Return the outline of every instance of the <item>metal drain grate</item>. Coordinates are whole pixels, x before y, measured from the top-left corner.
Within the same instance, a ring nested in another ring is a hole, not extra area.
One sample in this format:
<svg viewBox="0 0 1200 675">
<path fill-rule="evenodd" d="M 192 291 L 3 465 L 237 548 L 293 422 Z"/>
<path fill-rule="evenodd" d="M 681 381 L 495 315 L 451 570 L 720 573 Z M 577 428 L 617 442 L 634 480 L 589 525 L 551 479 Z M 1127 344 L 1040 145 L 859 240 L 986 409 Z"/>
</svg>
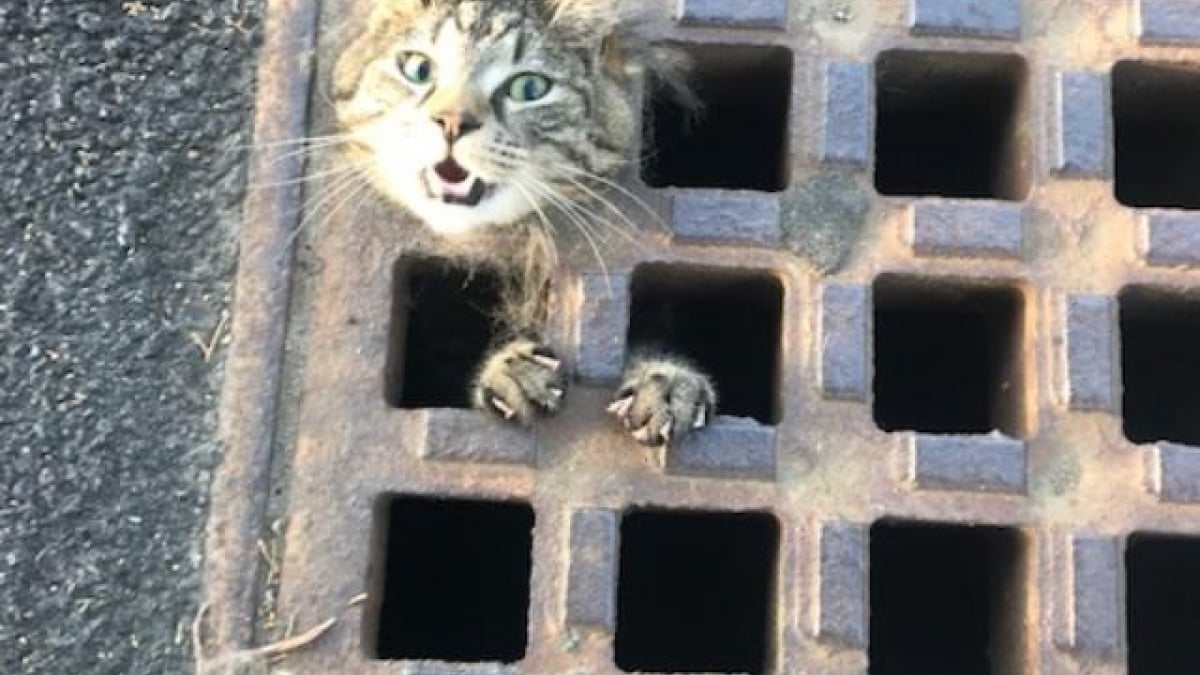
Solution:
<svg viewBox="0 0 1200 675">
<path fill-rule="evenodd" d="M 1192 669 L 1200 655 L 1200 647 L 1194 639 L 1200 601 L 1200 584 L 1196 583 L 1200 567 L 1200 539 L 1136 534 L 1130 538 L 1126 555 L 1128 612 L 1130 651 L 1130 675 L 1182 675 Z"/>
<path fill-rule="evenodd" d="M 1027 114 L 1027 71 L 1024 59 L 1017 55 L 898 50 L 883 52 L 876 61 L 876 126 L 875 185 L 880 194 L 902 196 L 935 196 L 1023 200 L 1028 190 L 1028 146 L 1023 116 Z"/>
<path fill-rule="evenodd" d="M 1115 121 L 1116 191 L 1118 199 L 1124 204 L 1141 207 L 1200 207 L 1200 198 L 1190 177 L 1200 171 L 1200 123 L 1185 111 L 1200 106 L 1200 64 L 1159 63 L 1128 60 L 1115 64 L 1112 69 L 1113 115 Z"/>
<path fill-rule="evenodd" d="M 699 109 L 694 110 L 675 99 L 663 87 L 651 87 L 644 128 L 653 147 L 643 161 L 643 179 L 653 187 L 720 188 L 780 191 L 787 186 L 789 170 L 788 116 L 793 69 L 793 53 L 787 48 L 763 46 L 695 45 L 678 45 L 692 60 L 694 91 Z"/>
<path fill-rule="evenodd" d="M 527 642 L 525 619 L 528 611 L 531 535 L 535 515 L 529 505 L 479 501 L 400 497 L 384 497 L 378 507 L 376 524 L 379 547 L 374 557 L 379 593 L 374 629 L 365 632 L 364 640 L 374 642 L 373 656 L 384 659 L 431 659 L 462 662 L 517 662 L 524 656 Z"/>
<path fill-rule="evenodd" d="M 887 275 L 879 278 L 874 284 L 874 403 L 876 424 L 888 431 L 906 430 L 935 433 L 990 433 L 996 429 L 1016 438 L 1026 435 L 1023 416 L 1025 355 L 1024 302 L 1018 290 L 1003 286 L 964 286 L 953 281 L 911 279 Z"/>
<path fill-rule="evenodd" d="M 631 299 L 627 343 L 630 351 L 666 352 L 688 358 L 713 378 L 721 400 L 721 410 L 728 415 L 752 418 L 764 424 L 776 424 L 779 418 L 778 392 L 782 298 L 783 292 L 778 280 L 768 274 L 747 270 L 730 273 L 729 269 L 653 264 L 638 266 L 629 284 Z"/>
<path fill-rule="evenodd" d="M 500 300 L 497 278 L 486 270 L 466 270 L 435 259 L 404 259 L 396 265 L 390 325 L 388 361 L 385 372 L 386 395 L 391 404 L 400 408 L 469 407 L 468 390 L 479 364 L 495 336 L 491 316 Z"/>
<path fill-rule="evenodd" d="M 871 529 L 870 672 L 879 675 L 926 673 L 933 675 L 1019 675 L 1027 671 L 1022 656 L 1030 628 L 1025 610 L 1025 597 L 1030 561 L 1018 531 L 1006 528 L 884 521 Z"/>
<path fill-rule="evenodd" d="M 700 92 L 713 112 L 695 130 L 706 139 L 747 134 L 745 145 L 686 144 L 674 135 L 681 113 L 648 89 L 647 115 L 662 149 L 624 180 L 671 229 L 613 249 L 604 268 L 585 259 L 561 279 L 551 339 L 577 377 L 563 414 L 528 432 L 463 408 L 462 389 L 489 330 L 479 310 L 494 298 L 487 279 L 444 268 L 378 204 L 323 213 L 296 268 L 276 265 L 295 217 L 297 164 L 263 152 L 251 180 L 282 187 L 249 196 L 226 416 L 228 457 L 218 476 L 209 549 L 209 591 L 217 640 L 231 647 L 254 637 L 256 539 L 274 517 L 286 519 L 277 613 L 307 626 L 340 614 L 346 619 L 311 648 L 289 655 L 289 672 L 435 675 L 722 672 L 837 675 L 912 672 L 1150 675 L 1181 673 L 1196 660 L 1195 550 L 1200 544 L 1200 431 L 1196 427 L 1200 303 L 1200 190 L 1195 184 L 1200 4 L 1166 1 L 881 0 L 874 2 L 655 0 L 641 29 L 656 41 L 683 45 L 697 57 Z M 602 412 L 630 352 L 662 342 L 710 367 L 726 397 L 725 417 L 672 450 L 661 469 Z M 316 0 L 276 4 L 260 79 L 261 114 L 260 142 L 330 128 L 320 93 L 305 123 L 307 67 L 294 53 L 314 36 Z M 332 55 L 371 2 L 327 0 L 322 10 L 315 83 L 326 82 Z M 289 352 L 270 321 L 288 305 L 292 288 Z M 847 264 L 826 274 L 815 270 L 844 253 Z M 346 613 L 345 601 L 366 590 L 367 603 Z"/>
<path fill-rule="evenodd" d="M 778 524 L 769 514 L 635 511 L 624 515 L 621 526 L 620 571 L 618 578 L 618 608 L 614 648 L 616 665 L 626 672 L 738 672 L 755 674 L 767 672 L 771 652 L 773 615 L 772 598 L 777 574 Z"/>
<path fill-rule="evenodd" d="M 1120 295 L 1124 395 L 1123 410 L 1126 438 L 1139 443 L 1166 441 L 1200 446 L 1200 420 L 1195 413 L 1200 407 L 1200 387 L 1195 386 L 1200 374 L 1200 355 L 1193 347 L 1200 342 L 1200 303 L 1198 299 L 1147 287 L 1129 287 Z"/>
</svg>

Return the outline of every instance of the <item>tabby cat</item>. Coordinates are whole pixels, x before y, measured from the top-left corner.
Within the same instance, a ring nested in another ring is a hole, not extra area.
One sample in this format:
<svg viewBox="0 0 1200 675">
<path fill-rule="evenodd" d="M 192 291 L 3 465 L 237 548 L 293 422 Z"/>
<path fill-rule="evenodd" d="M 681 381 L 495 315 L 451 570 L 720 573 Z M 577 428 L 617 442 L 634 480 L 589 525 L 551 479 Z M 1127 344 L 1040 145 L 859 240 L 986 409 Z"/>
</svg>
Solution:
<svg viewBox="0 0 1200 675">
<path fill-rule="evenodd" d="M 554 243 L 546 219 L 562 201 L 592 199 L 612 175 L 632 161 L 638 145 L 634 87 L 638 74 L 674 63 L 668 54 L 639 45 L 621 19 L 620 0 L 378 0 L 363 31 L 338 59 L 332 79 L 338 131 L 352 139 L 347 160 L 366 165 L 370 181 L 382 196 L 417 217 L 452 249 L 461 242 L 487 237 L 506 245 L 488 244 L 489 267 L 501 270 L 504 290 L 499 318 L 506 336 L 482 359 L 471 398 L 478 407 L 513 422 L 527 425 L 562 408 L 568 379 L 561 361 L 545 343 L 548 291 L 556 264 Z M 710 379 L 683 359 L 657 353 L 631 358 L 609 410 L 641 444 L 662 447 L 711 421 L 717 398 Z"/>
</svg>

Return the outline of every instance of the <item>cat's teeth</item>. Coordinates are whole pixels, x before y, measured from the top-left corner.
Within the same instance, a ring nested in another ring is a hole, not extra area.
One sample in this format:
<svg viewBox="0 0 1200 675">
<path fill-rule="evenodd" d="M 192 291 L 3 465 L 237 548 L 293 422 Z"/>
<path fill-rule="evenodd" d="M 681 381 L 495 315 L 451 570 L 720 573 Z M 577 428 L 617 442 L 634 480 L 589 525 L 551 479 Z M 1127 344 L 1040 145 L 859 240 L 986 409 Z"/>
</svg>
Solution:
<svg viewBox="0 0 1200 675">
<path fill-rule="evenodd" d="M 468 197 L 474 184 L 473 180 L 469 178 L 459 183 L 452 183 L 442 182 L 442 189 L 444 194 L 448 194 L 455 197 L 464 198 Z"/>
<path fill-rule="evenodd" d="M 647 425 L 635 431 L 634 431 L 632 435 L 634 439 L 644 443 L 648 443 L 651 437 L 651 433 L 650 427 Z"/>
<path fill-rule="evenodd" d="M 448 203 L 472 207 L 478 205 L 487 194 L 489 186 L 480 178 L 466 169 L 462 169 L 465 178 L 461 181 L 448 181 L 434 168 L 428 168 L 421 175 L 428 196 L 432 199 Z"/>
</svg>

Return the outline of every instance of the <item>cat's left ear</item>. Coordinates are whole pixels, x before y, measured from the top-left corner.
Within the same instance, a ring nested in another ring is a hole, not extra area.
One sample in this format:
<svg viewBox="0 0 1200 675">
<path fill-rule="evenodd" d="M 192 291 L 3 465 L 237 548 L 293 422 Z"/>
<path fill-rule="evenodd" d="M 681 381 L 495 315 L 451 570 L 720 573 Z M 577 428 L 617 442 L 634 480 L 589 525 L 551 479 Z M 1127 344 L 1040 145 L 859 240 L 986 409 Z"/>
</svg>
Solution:
<svg viewBox="0 0 1200 675">
<path fill-rule="evenodd" d="M 579 31 L 603 38 L 610 36 L 620 22 L 623 0 L 545 0 L 551 25 L 568 28 L 573 31 Z"/>
<path fill-rule="evenodd" d="M 624 74 L 626 66 L 618 28 L 623 18 L 624 0 L 543 0 L 550 25 L 565 34 L 572 36 L 582 44 L 594 49 L 597 60 L 610 73 L 617 76 Z"/>
</svg>

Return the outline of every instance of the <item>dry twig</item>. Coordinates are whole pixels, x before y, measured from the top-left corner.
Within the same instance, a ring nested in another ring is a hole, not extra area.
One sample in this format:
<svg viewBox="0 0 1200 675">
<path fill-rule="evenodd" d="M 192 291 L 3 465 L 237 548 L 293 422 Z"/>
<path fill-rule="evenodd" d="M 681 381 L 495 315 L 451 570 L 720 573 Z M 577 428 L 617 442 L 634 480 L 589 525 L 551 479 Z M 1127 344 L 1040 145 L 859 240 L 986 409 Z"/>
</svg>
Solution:
<svg viewBox="0 0 1200 675">
<path fill-rule="evenodd" d="M 258 647 L 235 651 L 226 655 L 209 658 L 206 654 L 203 638 L 203 622 L 209 608 L 207 604 L 201 606 L 193 623 L 192 630 L 193 651 L 195 656 L 197 675 L 234 675 L 240 667 L 258 664 L 281 657 L 310 646 L 328 632 L 337 622 L 338 618 L 331 618 L 300 634 Z"/>
<path fill-rule="evenodd" d="M 228 313 L 222 312 L 216 326 L 210 335 L 207 340 L 203 338 L 198 334 L 194 332 L 189 335 L 192 341 L 199 350 L 205 363 L 210 363 L 217 350 L 220 346 L 228 321 Z"/>
</svg>

